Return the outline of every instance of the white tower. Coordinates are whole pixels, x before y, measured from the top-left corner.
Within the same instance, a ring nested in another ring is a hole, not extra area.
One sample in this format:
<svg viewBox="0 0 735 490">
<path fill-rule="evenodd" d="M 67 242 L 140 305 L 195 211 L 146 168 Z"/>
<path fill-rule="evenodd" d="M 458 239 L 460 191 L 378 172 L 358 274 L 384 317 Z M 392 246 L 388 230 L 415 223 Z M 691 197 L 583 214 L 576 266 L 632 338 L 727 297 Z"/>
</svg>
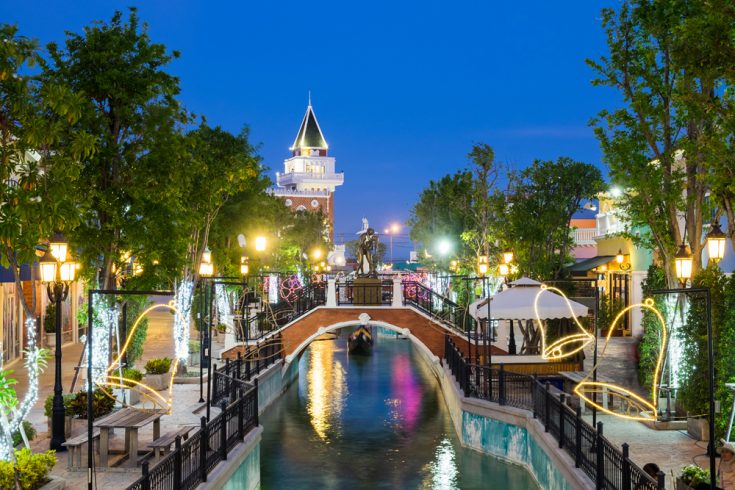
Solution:
<svg viewBox="0 0 735 490">
<path fill-rule="evenodd" d="M 311 105 L 310 100 L 293 145 L 290 149 L 292 156 L 284 161 L 285 172 L 276 172 L 276 181 L 277 187 L 272 190 L 273 194 L 283 199 L 285 204 L 293 211 L 306 211 L 315 212 L 320 209 L 328 219 L 330 228 L 329 232 L 331 237 L 333 233 L 334 213 L 334 206 L 333 195 L 336 187 L 344 183 L 344 173 L 335 171 L 335 159 L 328 156 L 328 147 Z"/>
</svg>

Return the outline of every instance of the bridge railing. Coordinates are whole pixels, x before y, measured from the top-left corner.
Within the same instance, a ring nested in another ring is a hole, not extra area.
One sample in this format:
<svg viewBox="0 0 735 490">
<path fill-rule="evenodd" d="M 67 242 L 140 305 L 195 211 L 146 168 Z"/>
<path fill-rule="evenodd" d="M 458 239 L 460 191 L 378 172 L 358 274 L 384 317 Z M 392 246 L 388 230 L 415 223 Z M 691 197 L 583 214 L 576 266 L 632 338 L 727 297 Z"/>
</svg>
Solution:
<svg viewBox="0 0 735 490">
<path fill-rule="evenodd" d="M 376 286 L 372 284 L 361 284 L 350 281 L 336 283 L 336 304 L 340 306 L 356 304 L 360 303 L 358 299 L 373 296 Z M 393 298 L 393 284 L 392 280 L 381 280 L 380 285 L 380 289 L 378 301 L 380 305 L 391 305 Z"/>
<path fill-rule="evenodd" d="M 447 334 L 445 338 L 444 362 L 453 374 L 465 396 L 476 398 L 531 411 L 535 420 L 539 419 L 544 428 L 558 443 L 558 448 L 566 451 L 575 462 L 575 467 L 580 468 L 595 484 L 596 488 L 610 490 L 630 490 L 634 489 L 657 490 L 664 489 L 664 473 L 659 473 L 657 482 L 630 460 L 628 444 L 623 444 L 620 449 L 603 436 L 603 423 L 599 421 L 596 428 L 588 424 L 582 417 L 580 405 L 574 411 L 567 403 L 566 393 L 552 393 L 551 386 L 548 381 L 543 383 L 534 377 L 507 371 L 502 363 L 498 369 L 472 364 L 465 359 L 461 351 Z"/>
<path fill-rule="evenodd" d="M 473 325 L 474 319 L 467 313 L 466 309 L 422 284 L 418 282 L 410 281 L 402 282 L 403 304 L 413 306 L 449 327 L 461 335 L 465 335 L 470 331 L 474 330 Z"/>
</svg>

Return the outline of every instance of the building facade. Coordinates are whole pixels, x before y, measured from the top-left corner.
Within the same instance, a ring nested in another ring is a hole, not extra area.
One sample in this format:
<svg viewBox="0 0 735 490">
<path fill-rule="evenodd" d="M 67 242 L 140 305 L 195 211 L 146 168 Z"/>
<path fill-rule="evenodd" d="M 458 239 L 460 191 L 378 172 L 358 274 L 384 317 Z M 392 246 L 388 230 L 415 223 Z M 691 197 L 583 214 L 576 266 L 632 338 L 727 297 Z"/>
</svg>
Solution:
<svg viewBox="0 0 735 490">
<path fill-rule="evenodd" d="M 328 155 L 328 146 L 314 112 L 310 101 L 291 149 L 291 156 L 284 160 L 284 172 L 276 172 L 276 187 L 270 190 L 273 195 L 279 197 L 291 211 L 322 212 L 327 220 L 330 239 L 333 239 L 334 219 L 334 195 L 336 187 L 344 183 L 344 173 L 335 171 L 335 158 Z"/>
</svg>

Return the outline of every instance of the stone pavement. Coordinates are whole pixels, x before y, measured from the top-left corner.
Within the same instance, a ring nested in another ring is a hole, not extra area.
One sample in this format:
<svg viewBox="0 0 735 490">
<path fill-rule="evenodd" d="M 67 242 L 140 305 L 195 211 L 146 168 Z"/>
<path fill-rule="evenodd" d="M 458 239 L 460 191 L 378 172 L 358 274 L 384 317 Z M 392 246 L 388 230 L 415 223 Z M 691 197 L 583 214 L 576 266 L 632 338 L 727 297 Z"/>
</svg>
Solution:
<svg viewBox="0 0 735 490">
<path fill-rule="evenodd" d="M 671 474 L 677 475 L 683 466 L 695 463 L 708 469 L 709 460 L 706 454 L 706 442 L 696 441 L 687 434 L 686 430 L 654 430 L 640 422 L 623 419 L 609 415 L 598 414 L 597 420 L 603 422 L 603 432 L 606 438 L 616 445 L 629 444 L 631 458 L 640 467 L 650 462 L 656 463 L 667 475 L 667 488 L 676 488 Z M 635 357 L 637 339 L 628 337 L 612 337 L 608 345 L 604 357 L 600 358 L 598 374 L 612 379 L 617 383 L 630 389 L 647 398 L 651 395 L 638 384 Z M 591 369 L 593 356 L 592 347 L 585 350 L 585 370 Z M 593 419 L 590 413 L 584 417 L 591 424 Z M 599 349 L 601 353 L 604 339 L 600 339 Z"/>
<path fill-rule="evenodd" d="M 189 384 L 175 384 L 173 391 L 174 404 L 172 414 L 163 416 L 161 420 L 161 433 L 163 434 L 182 425 L 199 425 L 201 416 L 205 414 L 205 410 L 200 410 L 203 405 L 199 403 L 199 383 Z M 146 361 L 152 358 L 173 357 L 174 349 L 172 338 L 172 315 L 165 310 L 154 310 L 149 315 L 149 326 L 142 359 L 136 363 L 136 367 L 142 371 Z M 46 397 L 53 392 L 54 378 L 54 358 L 50 357 L 47 369 L 42 373 L 39 383 L 39 399 L 31 411 L 28 418 L 38 432 L 36 438 L 31 444 L 34 451 L 43 451 L 49 448 L 49 438 L 47 422 L 43 406 Z M 128 470 L 96 471 L 96 488 L 122 488 L 131 483 L 140 476 L 140 468 Z M 86 466 L 86 451 L 83 459 L 84 471 L 67 472 L 67 452 L 58 453 L 58 462 L 51 474 L 65 478 L 68 489 L 86 488 L 87 479 Z M 83 347 L 82 343 L 62 347 L 62 376 L 64 392 L 69 392 L 74 374 L 74 367 L 78 365 Z M 27 377 L 22 361 L 9 366 L 13 371 L 12 377 L 18 380 L 16 387 L 19 396 L 23 396 L 27 389 Z M 141 447 L 152 440 L 152 424 L 138 432 Z M 122 449 L 124 445 L 124 431 L 118 429 L 111 441 L 111 447 Z M 220 338 L 213 338 L 213 353 L 219 352 L 221 348 Z M 74 390 L 79 391 L 83 382 L 81 375 Z M 192 330 L 192 339 L 197 339 L 198 332 Z M 165 398 L 168 392 L 160 392 Z M 213 414 L 219 413 L 217 409 L 213 409 Z M 193 368 L 197 373 L 199 368 Z"/>
</svg>

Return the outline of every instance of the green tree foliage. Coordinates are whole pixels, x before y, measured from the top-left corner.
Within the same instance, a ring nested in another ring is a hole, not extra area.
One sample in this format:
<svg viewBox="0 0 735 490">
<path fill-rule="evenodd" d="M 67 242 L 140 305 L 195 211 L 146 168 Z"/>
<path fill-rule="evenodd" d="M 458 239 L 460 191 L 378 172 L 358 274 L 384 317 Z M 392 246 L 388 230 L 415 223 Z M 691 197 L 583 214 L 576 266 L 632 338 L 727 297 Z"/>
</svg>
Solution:
<svg viewBox="0 0 735 490">
<path fill-rule="evenodd" d="M 593 122 L 613 181 L 624 189 L 624 194 L 619 203 L 633 227 L 644 226 L 650 231 L 640 239 L 654 246 L 663 262 L 669 286 L 676 286 L 673 258 L 684 232 L 679 225 L 679 212 L 686 216 L 686 236 L 694 254 L 694 274 L 700 267 L 704 218 L 708 213 L 705 199 L 712 176 L 719 167 L 732 177 L 732 152 L 725 161 L 727 134 L 724 101 L 732 98 L 732 61 L 735 50 L 735 38 L 732 33 L 735 22 L 735 7 L 727 0 L 679 2 L 664 0 L 625 0 L 617 10 L 604 8 L 602 25 L 606 32 L 609 55 L 597 61 L 587 61 L 599 76 L 593 83 L 614 88 L 622 95 L 623 104 L 620 108 L 602 111 Z M 714 181 L 722 181 L 723 173 L 719 172 Z"/>
<path fill-rule="evenodd" d="M 75 195 L 82 218 L 74 234 L 89 276 L 100 270 L 99 285 L 104 288 L 116 287 L 116 274 L 124 265 L 121 255 L 127 251 L 147 265 L 160 260 L 160 266 L 178 270 L 180 263 L 168 263 L 181 258 L 181 243 L 172 216 L 177 216 L 185 197 L 175 183 L 187 150 L 179 127 L 190 119 L 175 98 L 179 91 L 179 80 L 164 69 L 178 53 L 168 53 L 164 45 L 151 42 L 145 24 L 141 25 L 135 9 L 131 9 L 126 21 L 118 10 L 108 23 L 96 22 L 81 33 L 68 33 L 64 47 L 49 43 L 48 49 L 52 64 L 43 74 L 46 80 L 68 86 L 85 97 L 80 117 L 80 126 L 95 138 L 99 148 L 95 154 L 82 159 L 80 188 L 84 191 Z"/>
<path fill-rule="evenodd" d="M 594 198 L 603 188 L 604 184 L 600 171 L 593 165 L 575 161 L 565 156 L 553 161 L 544 161 L 538 160 L 512 178 L 504 234 L 514 253 L 520 269 L 523 273 L 541 279 L 556 279 L 561 275 L 562 269 L 569 259 L 569 251 L 573 244 L 570 225 L 572 216 L 578 211 L 582 200 Z"/>
<path fill-rule="evenodd" d="M 647 389 L 651 388 L 653 381 L 653 375 L 658 357 L 661 351 L 661 330 L 659 322 L 654 314 L 646 309 L 643 313 L 641 324 L 643 334 L 638 345 L 638 376 L 640 385 Z M 653 297 L 650 292 L 657 289 L 666 288 L 666 279 L 663 269 L 652 264 L 648 270 L 646 279 L 642 282 L 642 289 L 644 297 Z M 663 297 L 654 297 L 656 308 L 666 317 L 666 309 Z"/>
<path fill-rule="evenodd" d="M 719 400 L 723 409 L 716 417 L 716 439 L 723 437 L 729 418 L 729 412 L 732 402 L 732 392 L 724 385 L 735 381 L 735 369 L 732 361 L 735 357 L 735 316 L 732 309 L 735 304 L 735 285 L 732 278 L 728 278 L 714 265 L 701 270 L 694 279 L 694 287 L 705 287 L 710 289 L 715 371 L 715 399 Z M 699 415 L 708 413 L 709 389 L 706 304 L 704 294 L 689 296 L 689 307 L 684 325 L 679 334 L 683 342 L 683 352 L 680 371 L 681 385 L 678 396 L 690 415 Z"/>
<path fill-rule="evenodd" d="M 36 42 L 19 36 L 15 26 L 0 25 L 0 264 L 12 270 L 23 308 L 27 316 L 34 317 L 36 308 L 35 287 L 31 288 L 33 295 L 29 302 L 23 294 L 18 273 L 20 264 L 36 262 L 38 244 L 51 237 L 55 230 L 67 229 L 79 221 L 76 205 L 76 186 L 80 169 L 77 161 L 94 153 L 94 138 L 79 128 L 82 100 L 67 85 L 43 81 L 35 72 L 46 65 L 38 53 Z"/>
</svg>

